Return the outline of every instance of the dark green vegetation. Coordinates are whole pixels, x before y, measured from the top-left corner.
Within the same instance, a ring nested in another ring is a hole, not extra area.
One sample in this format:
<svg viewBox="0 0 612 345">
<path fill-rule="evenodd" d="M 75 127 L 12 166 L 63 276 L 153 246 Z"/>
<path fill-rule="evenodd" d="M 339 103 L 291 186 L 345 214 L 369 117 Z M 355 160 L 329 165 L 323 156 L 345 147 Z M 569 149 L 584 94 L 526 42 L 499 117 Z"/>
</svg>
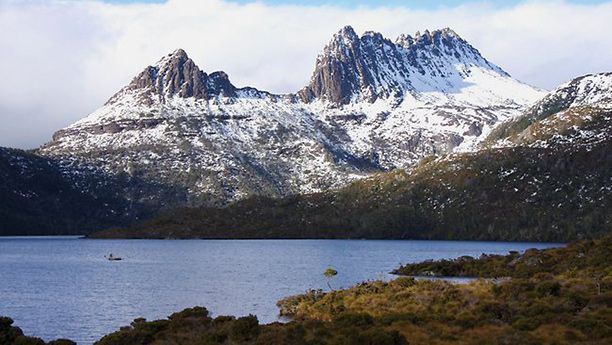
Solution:
<svg viewBox="0 0 612 345">
<path fill-rule="evenodd" d="M 143 319 L 137 319 L 128 327 L 124 327 L 119 331 L 105 336 L 95 344 L 100 345 L 174 344 L 188 345 L 192 344 L 205 345 L 221 344 L 226 345 L 238 344 L 269 345 L 279 344 L 294 345 L 318 344 L 391 345 L 402 345 L 406 343 L 398 333 L 393 331 L 387 331 L 382 327 L 375 325 L 370 317 L 364 316 L 364 321 L 360 323 L 348 318 L 340 322 L 335 323 L 317 322 L 294 322 L 287 324 L 276 323 L 267 325 L 259 325 L 257 318 L 253 316 L 237 318 L 226 316 L 211 318 L 205 308 L 195 307 L 172 315 L 166 320 L 147 322 Z"/>
<path fill-rule="evenodd" d="M 91 237 L 152 238 L 383 238 L 562 241 L 595 236 L 612 231 L 612 142 L 612 116 L 611 112 L 590 108 L 581 108 L 558 114 L 527 127 L 532 134 L 520 145 L 485 149 L 478 152 L 425 160 L 410 171 L 395 171 L 357 182 L 336 191 L 281 199 L 253 198 L 222 208 L 197 208 L 176 210 L 126 229 L 114 229 L 96 233 Z"/>
<path fill-rule="evenodd" d="M 126 173 L 111 175 L 105 172 L 87 167 L 75 161 L 62 161 L 38 155 L 33 152 L 4 148 L 0 148 L 0 231 L 0 235 L 51 235 L 82 234 L 112 226 L 123 225 L 151 216 L 177 198 L 184 197 L 185 192 L 178 190 L 169 190 L 139 177 L 130 175 Z M 159 194 L 163 202 L 148 198 L 151 190 L 167 191 Z"/>
<path fill-rule="evenodd" d="M 509 277 L 516 278 L 528 278 L 541 273 L 557 275 L 572 271 L 580 272 L 581 275 L 590 275 L 595 279 L 601 274 L 612 274 L 612 236 L 608 236 L 598 240 L 573 243 L 565 247 L 542 250 L 534 249 L 528 250 L 524 253 L 512 252 L 508 255 L 489 255 L 485 254 L 476 259 L 468 256 L 464 256 L 453 260 L 427 261 L 403 266 L 392 272 L 396 274 L 411 276 L 445 276 L 495 278 Z"/>
<path fill-rule="evenodd" d="M 349 315 L 367 315 L 373 319 L 373 323 L 383 325 L 387 331 L 397 331 L 411 344 L 612 344 L 612 266 L 609 261 L 612 254 L 612 235 L 601 239 L 574 243 L 565 248 L 529 251 L 525 255 L 487 256 L 476 260 L 464 258 L 452 261 L 432 262 L 404 266 L 397 271 L 403 274 L 430 274 L 494 277 L 507 277 L 499 280 L 476 280 L 466 284 L 455 284 L 439 280 L 416 280 L 410 277 L 402 277 L 390 282 L 367 282 L 349 289 L 325 293 L 314 291 L 278 302 L 282 312 L 304 322 L 315 320 L 330 322 Z"/>
<path fill-rule="evenodd" d="M 60 339 L 52 341 L 45 343 L 42 339 L 26 336 L 23 334 L 22 330 L 18 327 L 13 326 L 13 320 L 7 317 L 0 317 L 0 345 L 69 345 L 73 345 L 77 344 L 72 341 L 64 339 Z"/>
<path fill-rule="evenodd" d="M 116 197 L 109 195 L 99 198 L 78 187 L 73 181 L 73 177 L 64 173 L 61 165 L 57 162 L 25 151 L 10 149 L 0 148 L 0 196 L 0 235 L 32 235 L 55 234 L 71 234 L 80 233 L 84 230 L 96 229 L 113 224 L 115 217 L 121 223 L 121 212 L 105 205 L 116 204 Z M 96 185 L 95 181 L 91 180 L 91 185 Z"/>
<path fill-rule="evenodd" d="M 159 345 L 198 344 L 239 345 L 323 345 L 327 344 L 358 345 L 442 345 L 446 344 L 467 345 L 496 344 L 533 345 L 545 344 L 552 345 L 574 344 L 603 345 L 612 343 L 612 266 L 609 261 L 612 254 L 612 234 L 600 239 L 577 242 L 562 248 L 529 251 L 522 255 L 511 253 L 507 256 L 484 256 L 479 259 L 462 258 L 452 261 L 428 262 L 403 266 L 397 270 L 402 274 L 421 274 L 425 272 L 487 277 L 505 277 L 501 279 L 478 279 L 465 284 L 455 284 L 441 280 L 420 280 L 410 277 L 401 277 L 389 282 L 378 281 L 362 283 L 352 288 L 327 292 L 311 291 L 305 294 L 286 298 L 278 302 L 281 314 L 293 317 L 292 322 L 260 325 L 255 315 L 237 318 L 227 316 L 211 317 L 205 308 L 197 307 L 183 310 L 164 320 L 150 321 L 136 319 L 131 324 L 100 339 L 97 345 L 125 345 L 154 344 Z M 8 318 L 0 318 L 0 344 L 45 344 L 40 340 L 24 337 Z"/>
</svg>

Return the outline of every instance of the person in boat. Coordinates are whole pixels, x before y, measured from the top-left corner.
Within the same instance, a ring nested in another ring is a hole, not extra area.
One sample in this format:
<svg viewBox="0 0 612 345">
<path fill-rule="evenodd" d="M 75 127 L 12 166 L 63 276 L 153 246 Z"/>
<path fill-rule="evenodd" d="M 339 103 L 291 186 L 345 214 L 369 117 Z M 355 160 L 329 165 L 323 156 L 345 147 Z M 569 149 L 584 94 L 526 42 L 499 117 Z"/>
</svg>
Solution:
<svg viewBox="0 0 612 345">
<path fill-rule="evenodd" d="M 121 260 L 122 259 L 121 257 L 117 257 L 115 256 L 111 253 L 109 253 L 109 255 L 104 257 L 107 258 L 109 260 L 113 261 L 117 260 Z"/>
</svg>

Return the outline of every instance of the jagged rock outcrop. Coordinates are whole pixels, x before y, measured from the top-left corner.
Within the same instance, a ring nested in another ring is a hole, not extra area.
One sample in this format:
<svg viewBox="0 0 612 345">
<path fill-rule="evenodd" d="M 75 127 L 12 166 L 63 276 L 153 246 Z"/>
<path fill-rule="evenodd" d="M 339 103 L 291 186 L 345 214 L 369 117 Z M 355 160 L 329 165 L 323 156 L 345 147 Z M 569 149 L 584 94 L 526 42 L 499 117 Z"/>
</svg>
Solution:
<svg viewBox="0 0 612 345">
<path fill-rule="evenodd" d="M 464 78 L 469 77 L 469 70 L 473 67 L 482 67 L 501 77 L 510 77 L 503 70 L 484 59 L 476 49 L 449 28 L 432 32 L 418 33 L 413 37 L 409 35 L 400 35 L 394 44 L 379 33 L 367 32 L 360 38 L 351 27 L 347 26 L 337 33 L 319 56 L 309 85 L 298 92 L 300 98 L 306 102 L 318 99 L 323 99 L 338 104 L 346 104 L 356 100 L 365 100 L 372 103 L 379 98 L 393 97 L 401 99 L 405 93 L 418 93 L 427 91 L 452 92 L 460 88 Z"/>
<path fill-rule="evenodd" d="M 379 94 L 392 95 L 400 98 L 406 86 L 401 83 L 406 82 L 408 69 L 404 64 L 403 58 L 398 47 L 378 33 L 369 32 L 360 38 L 351 27 L 347 26 L 340 31 L 324 49 L 323 53 L 318 57 L 315 69 L 309 85 L 297 93 L 301 99 L 307 102 L 316 99 L 322 99 L 339 104 L 349 104 L 355 95 L 363 95 L 364 99 L 373 102 Z"/>
<path fill-rule="evenodd" d="M 149 66 L 133 79 L 129 84 L 108 100 L 107 105 L 120 101 L 122 96 L 131 91 L 136 91 L 140 97 L 140 101 L 150 105 L 157 101 L 163 103 L 175 96 L 183 98 L 208 99 L 221 95 L 227 97 L 234 97 L 236 89 L 230 82 L 227 74 L 221 71 L 209 75 L 200 70 L 198 66 L 189 58 L 184 50 L 178 49 L 160 60 L 155 66 Z"/>
</svg>

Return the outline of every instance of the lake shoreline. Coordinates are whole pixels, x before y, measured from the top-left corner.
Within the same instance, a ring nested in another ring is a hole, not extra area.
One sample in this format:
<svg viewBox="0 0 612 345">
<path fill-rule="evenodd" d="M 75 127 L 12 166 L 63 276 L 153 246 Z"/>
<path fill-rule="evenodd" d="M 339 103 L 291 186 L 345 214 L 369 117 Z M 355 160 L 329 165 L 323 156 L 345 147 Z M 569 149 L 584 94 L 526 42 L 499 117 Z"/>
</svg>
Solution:
<svg viewBox="0 0 612 345">
<path fill-rule="evenodd" d="M 612 251 L 612 235 L 598 240 L 575 242 L 562 247 L 529 250 L 502 255 L 483 255 L 479 258 L 462 257 L 402 265 L 394 271 L 400 274 L 391 281 L 367 281 L 342 289 L 328 291 L 316 290 L 283 298 L 277 302 L 279 314 L 291 318 L 285 323 L 276 322 L 260 323 L 256 316 L 212 316 L 205 307 L 191 307 L 154 322 L 137 317 L 132 323 L 104 336 L 97 341 L 97 345 L 123 345 L 146 344 L 156 340 L 184 344 L 214 344 L 278 345 L 311 344 L 308 339 L 316 339 L 318 344 L 357 344 L 424 345 L 434 341 L 440 344 L 456 344 L 452 339 L 468 344 L 499 343 L 511 340 L 516 344 L 605 344 L 612 339 L 612 327 L 605 325 L 606 316 L 612 309 L 612 279 L 608 259 Z M 475 280 L 462 284 L 435 278 L 449 269 L 459 273 L 456 277 L 464 277 L 476 271 L 480 272 Z M 429 269 L 429 279 L 418 279 L 405 275 Z M 22 338 L 22 344 L 45 344 L 33 338 Z M 0 336 L 6 331 L 7 319 L 1 319 Z M 67 340 L 46 343 L 54 345 L 73 345 Z M 533 314 L 533 306 L 538 306 L 539 314 Z"/>
<path fill-rule="evenodd" d="M 563 246 L 569 242 L 525 241 L 519 240 L 513 241 L 501 240 L 457 239 L 444 239 L 434 238 L 430 239 L 414 238 L 398 238 L 392 237 L 388 238 L 366 237 L 303 237 L 235 237 L 206 237 L 202 238 L 194 237 L 188 237 L 184 238 L 176 237 L 163 238 L 149 237 L 91 237 L 86 234 L 81 234 L 77 235 L 0 235 L 0 239 L 37 239 L 35 238 L 48 239 L 75 238 L 83 240 L 141 240 L 164 241 L 269 241 L 308 241 L 327 240 L 350 241 L 391 241 L 422 242 L 470 242 L 474 243 L 483 242 L 527 244 L 531 243 L 536 244 L 547 244 L 557 246 Z"/>
<path fill-rule="evenodd" d="M 153 320 L 193 305 L 203 305 L 216 315 L 255 314 L 261 323 L 278 322 L 278 310 L 275 305 L 279 299 L 312 289 L 327 288 L 322 272 L 330 265 L 340 272 L 332 286 L 336 288 L 348 288 L 363 281 L 381 279 L 387 280 L 396 278 L 388 273 L 402 263 L 467 255 L 478 256 L 484 252 L 503 254 L 513 250 L 524 250 L 535 247 L 546 248 L 559 244 L 441 241 L 346 240 L 202 240 L 196 241 L 100 240 L 88 241 L 72 237 L 0 238 L 0 275 L 4 280 L 0 292 L 4 300 L 2 314 L 10 315 L 29 333 L 48 339 L 67 336 L 81 343 L 87 344 L 140 316 Z M 103 257 L 110 253 L 122 257 L 122 261 L 110 262 Z M 72 320 L 81 320 L 78 326 Z"/>
</svg>

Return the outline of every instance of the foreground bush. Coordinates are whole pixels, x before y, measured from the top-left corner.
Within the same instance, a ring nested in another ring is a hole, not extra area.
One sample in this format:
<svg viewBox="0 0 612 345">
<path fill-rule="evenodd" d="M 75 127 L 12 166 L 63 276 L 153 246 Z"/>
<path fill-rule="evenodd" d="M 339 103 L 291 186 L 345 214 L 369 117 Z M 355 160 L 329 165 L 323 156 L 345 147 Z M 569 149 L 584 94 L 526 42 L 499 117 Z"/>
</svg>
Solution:
<svg viewBox="0 0 612 345">
<path fill-rule="evenodd" d="M 373 282 L 363 283 L 349 289 L 320 294 L 311 293 L 287 298 L 279 302 L 281 309 L 299 320 L 318 320 L 346 326 L 351 323 L 357 327 L 364 324 L 362 315 L 372 316 L 372 324 L 385 324 L 387 329 L 395 330 L 412 344 L 612 344 L 612 266 L 609 261 L 612 256 L 612 235 L 597 240 L 577 242 L 566 247 L 542 250 L 529 250 L 523 254 L 514 252 L 506 256 L 484 255 L 478 259 L 464 257 L 454 260 L 432 261 L 402 266 L 395 273 L 412 275 L 484 277 L 504 279 L 479 279 L 467 284 L 455 284 L 440 280 L 419 280 L 409 277 L 402 277 L 390 282 Z"/>
<path fill-rule="evenodd" d="M 77 344 L 69 340 L 64 339 L 60 339 L 45 343 L 42 339 L 33 337 L 25 336 L 20 328 L 13 326 L 13 320 L 8 317 L 4 317 L 0 316 L 0 345 L 46 345 L 44 344 L 53 345 L 73 345 Z"/>
</svg>

